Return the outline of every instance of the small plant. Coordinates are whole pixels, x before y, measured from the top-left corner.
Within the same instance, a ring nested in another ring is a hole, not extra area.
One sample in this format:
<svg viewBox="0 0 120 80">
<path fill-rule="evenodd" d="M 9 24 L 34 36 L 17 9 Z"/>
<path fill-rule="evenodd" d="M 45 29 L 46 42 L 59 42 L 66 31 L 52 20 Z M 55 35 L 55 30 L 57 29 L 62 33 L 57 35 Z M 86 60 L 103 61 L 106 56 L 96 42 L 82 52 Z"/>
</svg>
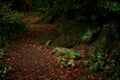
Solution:
<svg viewBox="0 0 120 80">
<path fill-rule="evenodd" d="M 75 67 L 80 58 L 80 53 L 78 51 L 74 51 L 66 49 L 60 49 L 56 50 L 56 53 L 60 55 L 61 57 L 58 59 L 63 63 L 63 67 L 70 68 L 68 67 L 73 67 L 71 68 Z"/>
<path fill-rule="evenodd" d="M 108 54 L 110 55 L 102 53 L 92 54 L 91 58 L 89 59 L 87 63 L 91 64 L 90 65 L 89 69 L 92 71 L 97 72 L 95 71 L 99 72 L 97 71 L 103 71 L 106 75 L 106 76 L 110 77 L 110 78 L 115 80 L 119 80 L 120 79 L 119 75 L 120 77 L 120 64 L 119 66 L 120 62 L 120 58 L 119 60 L 120 52 L 114 52 L 116 53 Z"/>
<path fill-rule="evenodd" d="M 5 54 L 1 51 L 3 50 L 0 50 L 0 59 L 2 59 L 4 55 Z"/>
<path fill-rule="evenodd" d="M 2 60 L 4 55 L 5 54 L 1 51 L 3 50 L 0 50 L 0 78 L 6 77 L 4 76 L 7 75 L 7 74 L 11 68 L 12 67 L 7 67 L 3 62 Z"/>
</svg>

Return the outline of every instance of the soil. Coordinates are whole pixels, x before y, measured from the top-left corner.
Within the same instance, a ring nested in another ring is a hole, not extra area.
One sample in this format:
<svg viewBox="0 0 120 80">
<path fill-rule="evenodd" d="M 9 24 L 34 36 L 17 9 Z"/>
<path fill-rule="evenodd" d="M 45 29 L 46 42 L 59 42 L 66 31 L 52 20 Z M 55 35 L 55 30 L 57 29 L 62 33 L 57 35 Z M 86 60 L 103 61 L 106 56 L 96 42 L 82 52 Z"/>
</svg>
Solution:
<svg viewBox="0 0 120 80">
<path fill-rule="evenodd" d="M 59 57 L 59 55 L 55 54 L 55 47 L 48 46 L 44 45 L 44 43 L 48 38 L 49 36 L 53 35 L 58 25 L 56 24 L 41 24 L 35 23 L 40 19 L 38 18 L 25 18 L 24 20 L 28 26 L 29 30 L 29 31 L 13 38 L 11 41 L 4 49 L 6 56 L 4 60 L 6 64 L 12 68 L 7 77 L 0 80 L 102 80 L 102 78 L 100 77 L 96 79 L 95 78 L 93 75 L 89 75 L 91 74 L 88 69 L 88 68 L 85 67 L 82 62 L 76 65 L 76 67 L 72 68 L 66 68 L 62 67 L 61 61 L 60 63 L 58 59 Z M 83 58 L 84 60 L 86 55 L 88 58 L 89 52 L 89 45 L 87 44 L 81 44 L 75 49 L 82 53 L 84 54 Z"/>
</svg>

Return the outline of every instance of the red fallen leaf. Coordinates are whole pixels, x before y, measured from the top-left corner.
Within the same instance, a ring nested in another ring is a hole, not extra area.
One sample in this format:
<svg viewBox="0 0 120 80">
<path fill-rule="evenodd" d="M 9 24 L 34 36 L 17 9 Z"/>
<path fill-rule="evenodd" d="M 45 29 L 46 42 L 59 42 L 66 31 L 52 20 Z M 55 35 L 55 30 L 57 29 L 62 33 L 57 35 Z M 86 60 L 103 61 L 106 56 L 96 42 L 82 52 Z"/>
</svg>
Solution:
<svg viewBox="0 0 120 80">
<path fill-rule="evenodd" d="M 34 80 L 34 78 L 32 77 L 30 77 L 30 80 Z"/>
<path fill-rule="evenodd" d="M 95 80 L 94 76 L 91 76 L 91 79 L 94 80 Z"/>
<path fill-rule="evenodd" d="M 24 72 L 25 71 L 28 69 L 24 68 Z"/>
</svg>

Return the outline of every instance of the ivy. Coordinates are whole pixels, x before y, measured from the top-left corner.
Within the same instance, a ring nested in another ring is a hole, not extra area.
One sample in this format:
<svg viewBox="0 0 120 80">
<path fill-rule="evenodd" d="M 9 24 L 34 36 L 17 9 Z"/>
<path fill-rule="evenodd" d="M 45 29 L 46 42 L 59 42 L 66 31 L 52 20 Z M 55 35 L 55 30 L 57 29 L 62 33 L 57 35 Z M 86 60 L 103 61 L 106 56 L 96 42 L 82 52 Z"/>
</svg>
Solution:
<svg viewBox="0 0 120 80">
<path fill-rule="evenodd" d="M 63 63 L 63 67 L 68 68 L 75 68 L 73 67 L 77 66 L 77 64 L 80 60 L 81 55 L 80 54 L 78 51 L 73 51 L 65 49 L 59 49 L 59 47 L 56 51 L 56 54 L 59 54 L 60 56 L 59 60 Z M 76 60 L 77 60 L 77 61 L 76 62 Z"/>
</svg>

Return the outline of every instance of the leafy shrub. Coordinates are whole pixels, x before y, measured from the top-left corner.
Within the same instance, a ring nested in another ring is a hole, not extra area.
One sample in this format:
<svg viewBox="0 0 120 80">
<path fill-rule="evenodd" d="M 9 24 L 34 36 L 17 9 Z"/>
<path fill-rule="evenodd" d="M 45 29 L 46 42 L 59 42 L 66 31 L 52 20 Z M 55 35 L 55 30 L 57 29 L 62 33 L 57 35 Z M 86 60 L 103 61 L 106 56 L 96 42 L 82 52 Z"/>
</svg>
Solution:
<svg viewBox="0 0 120 80">
<path fill-rule="evenodd" d="M 35 0 L 37 1 L 32 1 L 33 6 L 36 11 L 37 8 L 37 11 L 41 13 L 43 17 L 42 21 L 47 22 L 56 22 L 61 21 L 72 20 L 80 22 L 80 21 L 87 22 L 93 22 L 97 23 L 101 25 L 102 24 L 108 20 L 112 18 L 118 18 L 119 12 L 120 12 L 120 8 L 119 1 L 117 0 L 99 0 L 101 1 L 97 0 L 83 0 L 85 1 L 81 0 L 82 1 L 78 0 L 74 0 L 76 1 L 70 0 L 65 0 L 67 1 L 59 0 L 52 0 L 54 1 L 46 0 L 40 0 L 42 1 Z M 105 21 L 100 21 L 103 20 Z"/>
<path fill-rule="evenodd" d="M 53 1 L 49 0 L 28 0 L 30 1 L 26 0 L 12 0 L 8 1 L 0 1 L 3 2 L 11 2 L 11 8 L 19 11 L 33 11 L 38 12 L 43 15 L 43 20 L 41 21 L 48 22 L 64 21 L 69 20 L 75 20 L 79 22 L 80 21 L 88 22 L 92 22 L 99 23 L 99 24 L 103 23 L 112 18 L 113 19 L 118 18 L 120 10 L 120 5 L 118 4 L 120 4 L 118 0 L 80 0 L 82 1 L 78 0 L 65 0 L 67 1 L 61 0 L 51 0 Z M 100 20 L 105 20 L 103 21 Z"/>
<path fill-rule="evenodd" d="M 80 56 L 81 56 L 79 52 L 77 51 L 73 51 L 65 49 L 64 50 L 60 49 L 57 49 L 56 52 L 58 54 L 61 56 L 59 59 L 63 64 L 63 67 L 70 68 L 68 67 L 72 67 L 72 68 L 76 66 L 76 65 L 80 60 Z M 76 62 L 76 60 L 77 60 L 77 61 Z"/>
<path fill-rule="evenodd" d="M 1 16 L 0 21 L 0 34 L 1 32 L 0 37 L 0 47 L 4 47 L 2 46 L 7 42 L 8 42 L 9 39 L 14 35 L 19 34 L 17 33 L 22 33 L 22 32 L 27 30 L 27 29 L 23 21 L 22 20 L 22 15 L 20 13 L 11 11 L 9 8 L 9 6 L 5 6 L 7 5 L 3 6 L 0 10 L 1 11 L 0 14 L 0 18 Z"/>
<path fill-rule="evenodd" d="M 88 62 L 90 65 L 89 69 L 92 71 L 98 71 L 96 72 L 100 71 L 103 71 L 106 75 L 112 79 L 119 80 L 120 78 L 120 67 L 119 63 L 120 65 L 119 61 L 120 63 L 119 55 L 120 57 L 120 52 L 114 52 L 110 54 L 109 55 L 104 53 L 100 53 L 92 54 L 91 58 L 88 60 Z"/>
<path fill-rule="evenodd" d="M 118 37 L 120 34 L 119 35 L 117 28 L 118 30 L 118 24 L 117 24 L 113 22 L 109 23 L 108 23 L 103 26 L 103 29 L 101 29 L 101 33 L 100 35 L 93 44 L 94 53 L 91 55 L 91 59 L 87 61 L 91 64 L 90 65 L 89 69 L 92 71 L 103 71 L 106 75 L 112 79 L 118 80 L 120 79 L 119 75 L 120 77 L 120 72 L 119 74 L 120 69 L 118 68 L 120 68 L 119 63 L 119 59 L 120 58 L 116 57 L 120 55 L 119 52 L 119 50 L 116 50 L 117 46 L 116 43 L 118 43 L 119 39 L 119 37 Z M 117 52 L 113 52 L 114 49 Z"/>
<path fill-rule="evenodd" d="M 9 68 L 4 64 L 2 60 L 4 55 L 5 54 L 1 51 L 3 50 L 0 50 L 0 78 L 5 77 L 6 74 L 7 76 L 8 71 L 9 73 L 10 67 Z"/>
</svg>

